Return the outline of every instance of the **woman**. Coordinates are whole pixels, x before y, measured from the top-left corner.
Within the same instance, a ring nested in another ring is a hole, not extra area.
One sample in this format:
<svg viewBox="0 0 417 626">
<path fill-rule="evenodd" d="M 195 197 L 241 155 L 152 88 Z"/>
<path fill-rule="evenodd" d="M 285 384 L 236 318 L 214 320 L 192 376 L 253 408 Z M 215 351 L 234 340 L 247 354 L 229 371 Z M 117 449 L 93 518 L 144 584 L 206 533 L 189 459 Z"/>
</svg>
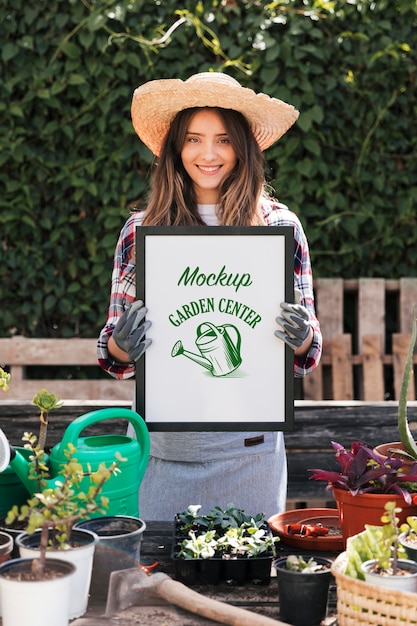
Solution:
<svg viewBox="0 0 417 626">
<path fill-rule="evenodd" d="M 151 338 L 144 338 L 151 322 L 144 322 L 146 310 L 142 302 L 135 300 L 135 230 L 138 225 L 155 226 L 161 225 L 290 226 L 294 228 L 294 287 L 299 296 L 299 304 L 282 303 L 275 340 L 284 340 L 294 351 L 294 375 L 303 376 L 314 370 L 321 356 L 321 334 L 315 312 L 308 244 L 300 221 L 287 207 L 268 197 L 264 182 L 264 162 L 262 152 L 283 135 L 299 116 L 292 106 L 263 94 L 256 94 L 225 74 L 211 72 L 197 74 L 186 80 L 157 80 L 146 83 L 135 91 L 132 106 L 132 121 L 137 134 L 158 158 L 145 211 L 132 213 L 121 231 L 115 253 L 109 314 L 97 344 L 100 365 L 113 376 L 123 379 L 134 375 L 136 362 L 151 343 Z M 287 481 L 286 457 L 283 432 L 190 432 L 166 433 L 151 433 L 151 459 L 140 490 L 140 512 L 145 520 L 172 520 L 175 513 L 193 504 L 201 504 L 203 511 L 232 502 L 253 515 L 261 511 L 267 516 L 285 510 Z"/>
</svg>

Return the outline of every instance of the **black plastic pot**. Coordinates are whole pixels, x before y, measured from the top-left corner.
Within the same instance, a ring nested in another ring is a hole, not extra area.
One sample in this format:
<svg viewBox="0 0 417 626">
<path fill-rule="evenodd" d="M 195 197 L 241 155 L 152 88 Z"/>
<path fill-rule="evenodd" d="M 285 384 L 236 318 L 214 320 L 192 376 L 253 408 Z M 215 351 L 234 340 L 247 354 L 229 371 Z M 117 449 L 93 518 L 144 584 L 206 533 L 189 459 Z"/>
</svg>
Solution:
<svg viewBox="0 0 417 626">
<path fill-rule="evenodd" d="M 145 522 L 139 518 L 130 516 L 103 516 L 77 523 L 76 528 L 89 530 L 95 533 L 99 539 L 95 549 L 90 592 L 91 598 L 103 599 L 107 598 L 109 583 L 111 572 L 137 567 L 140 562 L 140 550 L 143 534 L 146 528 Z"/>
<path fill-rule="evenodd" d="M 286 569 L 286 563 L 287 557 L 283 557 L 274 561 L 274 565 L 277 575 L 280 612 L 280 619 L 294 626 L 318 626 L 326 616 L 328 599 L 329 586 L 333 577 L 330 568 L 312 573 L 303 573 Z M 331 566 L 332 560 L 323 557 L 313 556 L 314 560 L 320 565 L 326 565 Z M 311 556 L 305 556 L 304 560 L 308 560 Z"/>
</svg>

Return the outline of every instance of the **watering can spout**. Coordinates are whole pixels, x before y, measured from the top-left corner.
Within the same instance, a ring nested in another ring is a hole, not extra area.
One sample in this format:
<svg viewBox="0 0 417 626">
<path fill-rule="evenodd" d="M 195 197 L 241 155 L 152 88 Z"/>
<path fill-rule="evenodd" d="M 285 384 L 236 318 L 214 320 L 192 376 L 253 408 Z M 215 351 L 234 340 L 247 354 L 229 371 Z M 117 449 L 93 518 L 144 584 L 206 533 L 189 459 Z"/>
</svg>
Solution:
<svg viewBox="0 0 417 626">
<path fill-rule="evenodd" d="M 183 355 L 209 370 L 212 370 L 212 363 L 207 359 L 199 355 L 184 349 L 181 341 L 177 341 L 173 348 L 172 347 L 171 356 L 174 357 L 179 355 Z"/>
<path fill-rule="evenodd" d="M 18 477 L 26 488 L 30 494 L 34 494 L 38 489 L 38 482 L 32 478 L 30 478 L 30 464 L 22 454 L 17 450 L 13 450 L 10 461 L 10 465 Z M 57 479 L 50 479 L 47 482 L 47 488 L 55 488 Z"/>
</svg>

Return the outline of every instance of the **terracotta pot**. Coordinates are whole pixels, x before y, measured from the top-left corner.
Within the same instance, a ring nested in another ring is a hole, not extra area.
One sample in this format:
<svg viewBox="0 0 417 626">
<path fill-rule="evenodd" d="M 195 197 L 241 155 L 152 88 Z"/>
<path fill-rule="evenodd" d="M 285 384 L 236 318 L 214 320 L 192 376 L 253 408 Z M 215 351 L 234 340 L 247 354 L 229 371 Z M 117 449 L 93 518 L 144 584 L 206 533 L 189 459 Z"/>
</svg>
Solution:
<svg viewBox="0 0 417 626">
<path fill-rule="evenodd" d="M 384 507 L 387 502 L 394 501 L 397 507 L 401 507 L 402 511 L 398 515 L 401 524 L 405 522 L 407 517 L 411 515 L 417 515 L 417 506 L 413 504 L 407 504 L 404 499 L 397 494 L 375 494 L 369 493 L 353 495 L 349 492 L 341 489 L 333 488 L 333 492 L 338 508 L 343 539 L 345 546 L 348 537 L 355 535 L 361 532 L 365 529 L 365 524 L 382 526 L 381 517 L 384 513 Z"/>
<path fill-rule="evenodd" d="M 374 450 L 382 459 L 386 460 L 389 455 L 391 450 L 398 450 L 405 451 L 404 445 L 400 442 L 388 442 L 390 443 L 381 444 L 375 447 Z M 413 461 L 404 460 L 404 473 L 408 475 L 410 472 L 411 466 L 413 465 Z M 400 458 L 402 458 L 401 455 L 397 455 Z M 396 455 L 393 454 L 394 458 Z"/>
</svg>

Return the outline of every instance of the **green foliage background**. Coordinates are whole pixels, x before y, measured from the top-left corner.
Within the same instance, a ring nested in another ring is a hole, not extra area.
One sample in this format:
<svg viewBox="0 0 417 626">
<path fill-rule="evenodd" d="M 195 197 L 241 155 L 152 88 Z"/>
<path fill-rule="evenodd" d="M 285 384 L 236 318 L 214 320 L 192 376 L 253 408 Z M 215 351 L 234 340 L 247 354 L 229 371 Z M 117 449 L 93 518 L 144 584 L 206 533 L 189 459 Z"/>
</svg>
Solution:
<svg viewBox="0 0 417 626">
<path fill-rule="evenodd" d="M 145 195 L 152 157 L 135 135 L 129 118 L 132 90 L 148 79 L 187 76 L 210 69 L 227 71 L 245 85 L 294 104 L 302 112 L 296 126 L 267 152 L 267 177 L 278 197 L 300 216 L 309 239 L 315 276 L 376 276 L 394 278 L 415 274 L 417 256 L 416 199 L 417 195 L 416 0 L 257 1 L 177 0 L 40 0 L 34 3 L 17 0 L 1 0 L 0 147 L 0 262 L 1 337 L 16 333 L 28 336 L 96 336 L 106 319 L 114 246 L 130 205 Z M 158 42 L 174 26 L 166 41 Z"/>
</svg>

